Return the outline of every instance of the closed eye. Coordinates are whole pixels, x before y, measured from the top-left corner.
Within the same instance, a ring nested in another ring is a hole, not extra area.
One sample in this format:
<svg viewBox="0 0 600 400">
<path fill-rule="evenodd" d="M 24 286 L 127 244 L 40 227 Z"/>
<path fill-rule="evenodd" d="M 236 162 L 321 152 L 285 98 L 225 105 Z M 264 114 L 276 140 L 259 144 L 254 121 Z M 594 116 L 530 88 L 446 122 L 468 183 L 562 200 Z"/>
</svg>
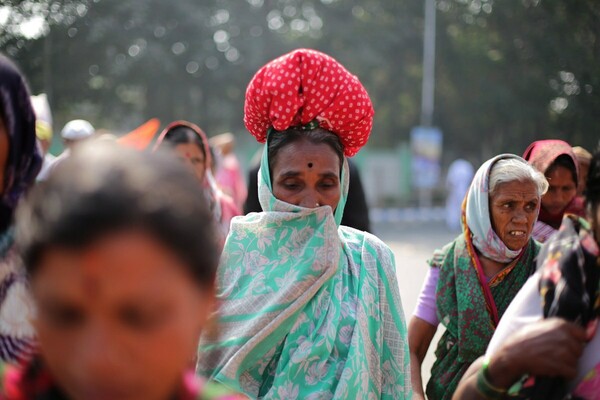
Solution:
<svg viewBox="0 0 600 400">
<path fill-rule="evenodd" d="M 163 317 L 163 313 L 157 312 L 149 312 L 136 309 L 132 307 L 126 307 L 119 311 L 120 318 L 123 323 L 133 329 L 140 330 L 147 330 L 152 328 L 157 325 L 162 321 Z"/>
<path fill-rule="evenodd" d="M 67 329 L 76 327 L 84 322 L 85 318 L 84 310 L 68 305 L 48 305 L 43 312 L 40 313 L 48 323 L 60 329 Z"/>
</svg>

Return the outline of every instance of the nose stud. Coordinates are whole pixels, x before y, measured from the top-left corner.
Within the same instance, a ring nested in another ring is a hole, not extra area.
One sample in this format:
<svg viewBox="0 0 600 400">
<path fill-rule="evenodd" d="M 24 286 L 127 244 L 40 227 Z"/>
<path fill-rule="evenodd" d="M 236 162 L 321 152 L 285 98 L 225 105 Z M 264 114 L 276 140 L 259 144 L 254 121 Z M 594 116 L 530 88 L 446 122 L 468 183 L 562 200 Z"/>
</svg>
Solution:
<svg viewBox="0 0 600 400">
<path fill-rule="evenodd" d="M 316 203 L 316 207 L 320 207 L 320 204 L 318 203 Z"/>
</svg>

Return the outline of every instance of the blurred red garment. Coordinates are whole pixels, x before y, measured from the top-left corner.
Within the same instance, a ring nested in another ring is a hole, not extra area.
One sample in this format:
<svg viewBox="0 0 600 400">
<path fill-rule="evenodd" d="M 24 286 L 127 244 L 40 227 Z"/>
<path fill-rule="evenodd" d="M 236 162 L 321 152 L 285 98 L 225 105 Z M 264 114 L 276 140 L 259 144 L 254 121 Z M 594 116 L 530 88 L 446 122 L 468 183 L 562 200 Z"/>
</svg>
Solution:
<svg viewBox="0 0 600 400">
<path fill-rule="evenodd" d="M 235 141 L 234 135 L 230 133 L 224 133 L 210 138 L 210 144 L 216 151 L 218 160 L 216 163 L 217 169 L 215 175 L 215 179 L 220 189 L 232 198 L 236 206 L 240 210 L 242 209 L 247 196 L 247 189 L 240 163 L 234 151 Z"/>
</svg>

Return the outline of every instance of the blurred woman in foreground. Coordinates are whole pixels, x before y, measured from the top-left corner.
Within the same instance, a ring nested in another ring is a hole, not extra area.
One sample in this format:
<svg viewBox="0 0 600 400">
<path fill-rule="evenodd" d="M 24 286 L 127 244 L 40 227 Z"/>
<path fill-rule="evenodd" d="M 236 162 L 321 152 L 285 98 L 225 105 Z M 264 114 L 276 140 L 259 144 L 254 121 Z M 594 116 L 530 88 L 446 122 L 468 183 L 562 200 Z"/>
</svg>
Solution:
<svg viewBox="0 0 600 400">
<path fill-rule="evenodd" d="M 14 211 L 22 196 L 33 183 L 42 163 L 42 157 L 36 144 L 35 117 L 26 83 L 23 77 L 11 61 L 0 55 L 0 361 L 15 361 L 29 355 L 34 345 L 34 332 L 29 320 L 33 311 L 27 288 L 25 273 L 15 250 L 14 241 Z"/>
<path fill-rule="evenodd" d="M 106 140 L 83 144 L 52 173 L 47 182 L 35 188 L 30 197 L 18 211 L 17 241 L 29 276 L 37 314 L 34 321 L 39 343 L 38 353 L 24 366 L 3 368 L 2 375 L 2 399 L 154 400 L 222 398 L 222 388 L 203 384 L 189 371 L 199 336 L 213 303 L 213 281 L 219 257 L 211 215 L 205 203 L 202 191 L 190 173 L 171 157 L 128 150 Z"/>
</svg>

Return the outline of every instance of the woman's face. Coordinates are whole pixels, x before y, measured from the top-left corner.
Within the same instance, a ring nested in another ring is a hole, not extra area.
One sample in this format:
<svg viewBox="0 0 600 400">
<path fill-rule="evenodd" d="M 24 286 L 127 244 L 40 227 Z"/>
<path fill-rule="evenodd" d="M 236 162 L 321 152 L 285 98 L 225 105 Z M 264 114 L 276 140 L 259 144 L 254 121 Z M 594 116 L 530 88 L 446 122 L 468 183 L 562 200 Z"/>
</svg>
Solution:
<svg viewBox="0 0 600 400">
<path fill-rule="evenodd" d="M 204 154 L 197 144 L 193 143 L 183 143 L 176 145 L 175 149 L 178 155 L 185 163 L 195 175 L 202 184 L 204 182 L 205 174 L 206 160 Z"/>
<path fill-rule="evenodd" d="M 554 215 L 562 213 L 567 206 L 573 199 L 576 195 L 577 191 L 577 182 L 574 181 L 572 172 L 568 168 L 561 166 L 556 166 L 549 171 L 546 175 L 549 184 L 549 188 L 546 194 L 542 198 L 542 205 L 549 213 Z"/>
<path fill-rule="evenodd" d="M 526 245 L 530 238 L 531 233 L 538 214 L 538 209 L 540 200 L 537 187 L 535 183 L 531 181 L 522 182 L 520 181 L 514 181 L 499 184 L 496 189 L 494 195 L 490 197 L 490 205 L 492 224 L 494 230 L 498 236 L 510 250 L 516 251 L 522 249 Z"/>
<path fill-rule="evenodd" d="M 326 205 L 335 210 L 339 202 L 341 194 L 340 181 L 340 158 L 328 144 L 315 144 L 302 140 L 290 144 L 282 148 L 278 153 L 273 165 L 272 178 L 273 194 L 278 199 L 287 203 L 307 208 L 314 208 Z"/>
<path fill-rule="evenodd" d="M 6 130 L 5 123 L 0 115 L 0 195 L 3 194 L 5 181 L 4 177 L 8 159 L 9 151 L 9 142 L 8 133 Z"/>
<path fill-rule="evenodd" d="M 37 270 L 32 277 L 32 290 L 38 309 L 35 321 L 42 357 L 56 381 L 70 398 L 77 400 L 163 400 L 172 397 L 182 380 L 182 374 L 190 367 L 196 351 L 200 331 L 212 307 L 212 289 L 201 290 L 174 254 L 153 238 L 139 231 L 123 231 L 99 240 L 83 250 L 71 250 L 55 247 L 44 252 Z"/>
</svg>

